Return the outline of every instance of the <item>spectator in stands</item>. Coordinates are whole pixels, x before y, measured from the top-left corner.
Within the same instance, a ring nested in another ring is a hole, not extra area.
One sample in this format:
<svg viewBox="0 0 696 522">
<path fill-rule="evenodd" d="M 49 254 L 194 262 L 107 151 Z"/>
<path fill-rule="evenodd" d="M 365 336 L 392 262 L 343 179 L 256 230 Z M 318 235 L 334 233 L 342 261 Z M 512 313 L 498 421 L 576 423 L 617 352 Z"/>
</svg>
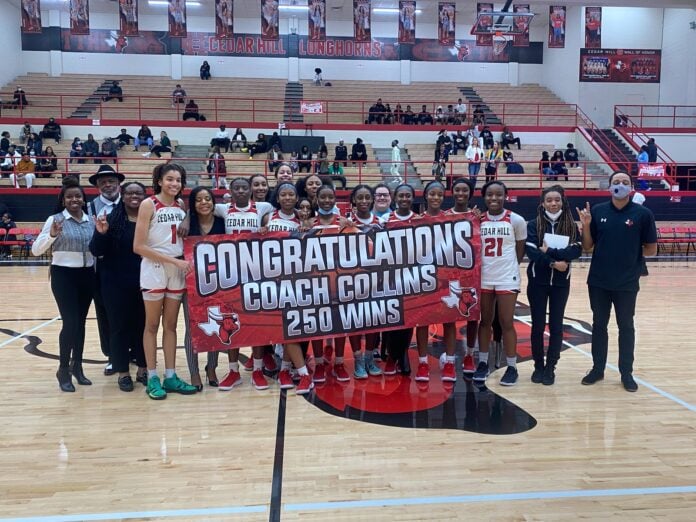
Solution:
<svg viewBox="0 0 696 522">
<path fill-rule="evenodd" d="M 62 131 L 60 126 L 52 116 L 44 126 L 42 131 L 41 136 L 44 140 L 47 138 L 53 138 L 57 144 L 59 143 L 62 135 Z"/>
<path fill-rule="evenodd" d="M 220 151 L 224 148 L 225 153 L 229 151 L 230 143 L 230 137 L 229 133 L 226 129 L 226 125 L 221 124 L 213 139 L 211 139 L 210 146 L 215 148 L 215 146 L 220 147 Z"/>
<path fill-rule="evenodd" d="M 335 148 L 335 153 L 334 162 L 343 162 L 343 166 L 347 166 L 348 152 L 347 146 L 345 146 L 343 139 L 340 139 L 338 144 Z"/>
<path fill-rule="evenodd" d="M 464 124 L 466 122 L 467 116 L 467 105 L 463 102 L 461 98 L 459 98 L 456 106 L 455 107 L 455 111 L 457 114 L 460 121 L 460 124 Z"/>
<path fill-rule="evenodd" d="M 561 150 L 556 150 L 554 154 L 551 159 L 551 169 L 555 172 L 554 181 L 558 180 L 558 176 L 563 175 L 568 182 L 568 171 L 565 164 L 563 153 Z"/>
<path fill-rule="evenodd" d="M 541 159 L 539 162 L 539 168 L 540 172 L 544 175 L 546 180 L 551 180 L 555 173 L 551 167 L 550 159 L 548 151 L 543 151 Z"/>
<path fill-rule="evenodd" d="M 479 127 L 478 125 L 473 125 L 467 130 L 466 134 L 468 138 L 469 143 L 473 137 L 480 138 L 480 134 Z"/>
<path fill-rule="evenodd" d="M 342 167 L 340 163 L 338 161 L 334 161 L 330 167 L 329 166 L 329 170 L 328 174 L 332 176 L 343 176 L 344 172 Z"/>
<path fill-rule="evenodd" d="M 51 146 L 47 146 L 41 155 L 38 160 L 37 168 L 37 172 L 40 172 L 39 177 L 50 177 L 52 173 L 57 170 L 57 157 L 53 150 Z"/>
<path fill-rule="evenodd" d="M 322 145 L 317 155 L 317 159 L 315 163 L 315 172 L 321 176 L 327 176 L 329 172 L 329 168 L 330 162 L 328 156 L 328 152 L 326 148 L 326 145 Z"/>
<path fill-rule="evenodd" d="M 654 138 L 649 138 L 647 143 L 648 163 L 656 163 L 658 158 L 658 149 Z"/>
<path fill-rule="evenodd" d="M 476 106 L 473 112 L 472 124 L 476 125 L 481 125 L 481 126 L 485 125 L 485 114 L 481 105 L 476 105 Z"/>
<path fill-rule="evenodd" d="M 284 162 L 284 157 L 282 151 L 277 143 L 272 146 L 272 147 L 267 154 L 268 166 L 270 170 L 275 170 L 277 166 Z"/>
<path fill-rule="evenodd" d="M 461 120 L 459 119 L 457 115 L 452 104 L 448 104 L 445 114 L 447 124 L 457 125 L 461 124 Z"/>
<path fill-rule="evenodd" d="M 445 113 L 444 113 L 442 105 L 439 105 L 436 109 L 434 116 L 435 124 L 439 125 L 443 125 L 447 123 L 447 119 Z"/>
<path fill-rule="evenodd" d="M 422 125 L 429 124 L 433 124 L 434 122 L 432 115 L 427 111 L 426 105 L 422 105 L 422 108 L 420 113 L 418 114 L 417 119 L 418 123 Z"/>
<path fill-rule="evenodd" d="M 389 103 L 387 103 L 385 107 L 384 117 L 383 122 L 385 124 L 390 124 L 394 123 L 394 117 Z"/>
<path fill-rule="evenodd" d="M 380 97 L 376 102 L 376 103 L 371 106 L 368 111 L 368 119 L 366 123 L 370 124 L 373 123 L 382 124 L 384 121 L 384 117 L 386 109 Z"/>
<path fill-rule="evenodd" d="M 4 156 L 7 152 L 11 143 L 10 139 L 11 137 L 9 131 L 3 131 L 0 136 L 1 136 L 0 141 L 0 153 Z"/>
<path fill-rule="evenodd" d="M 203 80 L 210 80 L 211 76 L 210 71 L 210 66 L 207 61 L 204 61 L 200 68 L 200 79 Z"/>
<path fill-rule="evenodd" d="M 523 166 L 519 163 L 515 161 L 513 154 L 510 152 L 503 152 L 503 161 L 505 162 L 508 174 L 524 174 L 524 170 Z"/>
<path fill-rule="evenodd" d="M 28 105 L 28 101 L 27 100 L 25 91 L 19 85 L 13 93 L 13 100 L 12 104 L 14 108 L 21 107 Z"/>
<path fill-rule="evenodd" d="M 397 103 L 395 108 L 393 112 L 393 123 L 398 124 L 403 124 L 404 112 L 402 108 L 400 103 Z"/>
<path fill-rule="evenodd" d="M 391 144 L 392 148 L 392 152 L 391 156 L 392 162 L 391 166 L 390 171 L 391 176 L 398 180 L 399 184 L 403 181 L 399 171 L 401 164 L 401 154 L 398 140 L 393 140 Z"/>
<path fill-rule="evenodd" d="M 461 130 L 458 130 L 454 135 L 453 133 L 451 137 L 452 147 L 452 154 L 457 155 L 458 150 L 466 150 L 468 143 L 467 137 L 463 134 Z"/>
<path fill-rule="evenodd" d="M 488 126 L 484 126 L 480 134 L 480 138 L 482 139 L 484 148 L 489 149 L 493 147 L 494 143 L 494 137 Z"/>
<path fill-rule="evenodd" d="M 353 161 L 353 166 L 355 166 L 355 162 L 360 161 L 364 162 L 368 160 L 366 147 L 363 142 L 362 138 L 357 138 L 355 143 L 352 145 L 350 157 L 351 161 Z"/>
<path fill-rule="evenodd" d="M 4 172 L 14 172 L 15 168 L 17 164 L 21 159 L 21 154 L 16 150 L 16 146 L 12 143 L 9 147 L 2 164 L 0 164 L 0 170 Z"/>
<path fill-rule="evenodd" d="M 113 138 L 116 143 L 118 148 L 120 149 L 127 145 L 130 145 L 131 141 L 135 139 L 134 137 L 127 133 L 127 129 L 122 128 L 120 133 L 117 137 Z"/>
<path fill-rule="evenodd" d="M 252 145 L 248 146 L 249 152 L 249 159 L 253 159 L 254 154 L 263 154 L 268 150 L 267 145 L 266 136 L 264 133 L 260 133 L 257 135 L 257 139 Z"/>
<path fill-rule="evenodd" d="M 83 150 L 85 158 L 97 158 L 99 155 L 99 150 L 100 148 L 99 143 L 94 140 L 93 134 L 89 133 L 87 140 L 83 144 Z"/>
<path fill-rule="evenodd" d="M 520 137 L 515 137 L 511 130 L 506 126 L 501 134 L 501 140 L 503 148 L 510 149 L 509 145 L 513 143 L 517 144 L 519 151 L 521 147 Z"/>
<path fill-rule="evenodd" d="M 115 158 L 117 158 L 118 149 L 116 144 L 111 137 L 105 137 L 102 143 L 101 148 L 100 156 L 104 159 L 113 158 L 115 163 Z M 95 163 L 101 163 L 102 159 L 98 159 Z"/>
<path fill-rule="evenodd" d="M 15 236 L 8 234 L 11 229 L 16 228 L 16 224 L 13 220 L 12 215 L 6 211 L 2 213 L 2 217 L 0 220 L 0 230 L 4 230 L 0 236 L 9 241 L 15 240 Z M 7 258 L 12 259 L 11 251 L 11 247 L 7 245 L 2 245 L 0 248 L 0 259 Z"/>
<path fill-rule="evenodd" d="M 151 154 L 154 154 L 157 158 L 161 158 L 161 153 L 164 152 L 168 153 L 172 152 L 171 143 L 170 139 L 165 131 L 161 131 L 160 136 L 159 145 L 153 146 L 150 152 L 142 155 L 149 158 Z"/>
<path fill-rule="evenodd" d="M 572 143 L 568 143 L 566 151 L 564 153 L 564 158 L 567 163 L 568 161 L 568 167 L 575 167 L 575 168 L 579 167 L 579 162 L 578 151 L 574 147 Z"/>
<path fill-rule="evenodd" d="M 20 143 L 24 143 L 30 138 L 33 133 L 32 127 L 31 126 L 29 122 L 25 121 L 23 126 L 20 130 L 19 135 L 19 139 Z"/>
<path fill-rule="evenodd" d="M 176 84 L 175 88 L 172 92 L 172 107 L 175 107 L 176 104 L 182 104 L 186 103 L 186 96 L 187 96 L 186 92 L 180 84 Z"/>
<path fill-rule="evenodd" d="M 298 170 L 301 174 L 304 168 L 308 174 L 311 170 L 312 162 L 312 154 L 309 150 L 308 145 L 303 145 L 298 156 L 297 163 L 298 161 Z"/>
<path fill-rule="evenodd" d="M 84 148 L 83 143 L 79 137 L 75 137 L 71 145 L 71 149 L 69 154 L 71 159 L 70 158 L 70 163 L 73 163 L 75 158 L 77 158 L 77 163 L 79 164 L 84 163 Z"/>
<path fill-rule="evenodd" d="M 451 152 L 452 144 L 451 138 L 447 134 L 446 129 L 442 129 L 438 134 L 436 141 L 436 150 L 440 148 L 440 146 L 444 144 L 448 154 Z"/>
<path fill-rule="evenodd" d="M 211 180 L 213 180 L 212 186 L 217 189 L 222 188 L 227 188 L 228 186 L 226 178 L 227 171 L 226 170 L 226 162 L 219 146 L 214 146 L 211 154 L 209 157 L 206 169 Z"/>
<path fill-rule="evenodd" d="M 103 102 L 107 102 L 113 99 L 118 99 L 119 102 L 123 102 L 123 91 L 118 81 L 114 80 L 109 88 L 108 94 L 103 97 Z"/>
<path fill-rule="evenodd" d="M 279 132 L 273 132 L 272 136 L 268 139 L 267 147 L 269 151 L 274 145 L 278 145 L 279 149 L 283 150 L 282 141 L 278 133 Z"/>
<path fill-rule="evenodd" d="M 20 188 L 20 183 L 23 179 L 27 188 L 31 188 L 36 177 L 35 172 L 36 168 L 35 163 L 35 159 L 31 158 L 30 154 L 26 151 L 21 155 L 21 159 L 17 163 L 15 171 L 10 174 L 10 180 L 14 188 Z"/>
<path fill-rule="evenodd" d="M 639 170 L 642 167 L 647 166 L 649 162 L 648 149 L 647 145 L 641 145 L 639 153 L 637 156 L 637 166 Z"/>
<path fill-rule="evenodd" d="M 620 127 L 627 127 L 628 125 L 628 118 L 624 115 L 619 115 L 617 114 L 615 118 L 615 126 Z"/>
<path fill-rule="evenodd" d="M 201 120 L 205 121 L 202 115 L 200 114 L 198 105 L 195 103 L 194 99 L 190 99 L 185 106 L 184 111 L 182 115 L 182 120 L 186 121 L 189 119 L 193 119 L 197 121 L 201 121 Z"/>
<path fill-rule="evenodd" d="M 138 151 L 141 144 L 146 143 L 151 151 L 154 141 L 153 136 L 151 131 L 147 125 L 142 125 L 137 134 L 134 140 L 134 151 Z"/>
<path fill-rule="evenodd" d="M 497 179 L 497 173 L 500 162 L 503 161 L 503 151 L 500 142 L 496 141 L 490 149 L 486 153 L 486 163 L 485 167 L 486 183 L 491 181 Z"/>
<path fill-rule="evenodd" d="M 479 138 L 473 137 L 466 151 L 466 157 L 469 163 L 468 167 L 469 177 L 475 184 L 477 176 L 480 170 L 481 162 L 484 157 L 484 151 L 479 144 Z"/>
<path fill-rule="evenodd" d="M 43 144 L 41 137 L 36 133 L 32 133 L 28 139 L 26 143 L 26 150 L 34 153 L 39 156 L 42 150 Z"/>
<path fill-rule="evenodd" d="M 234 133 L 231 140 L 229 148 L 234 152 L 235 150 L 239 150 L 242 152 L 248 152 L 245 150 L 247 147 L 247 139 L 241 128 L 237 128 Z"/>
<path fill-rule="evenodd" d="M 416 115 L 411 108 L 411 106 L 407 104 L 406 109 L 404 112 L 403 119 L 403 124 L 407 125 L 411 125 L 415 124 L 417 120 L 417 116 Z"/>
</svg>

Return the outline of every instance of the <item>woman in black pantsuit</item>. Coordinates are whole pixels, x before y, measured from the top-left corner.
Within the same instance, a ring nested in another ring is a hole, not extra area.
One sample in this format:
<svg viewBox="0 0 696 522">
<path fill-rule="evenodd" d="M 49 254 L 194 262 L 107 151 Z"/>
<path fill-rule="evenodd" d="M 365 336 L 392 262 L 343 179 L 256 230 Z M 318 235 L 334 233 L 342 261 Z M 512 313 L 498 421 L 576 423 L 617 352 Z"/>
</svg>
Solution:
<svg viewBox="0 0 696 522">
<path fill-rule="evenodd" d="M 56 374 L 61 391 L 74 392 L 75 388 L 72 382 L 71 373 L 80 385 L 92 385 L 91 381 L 84 375 L 82 364 L 84 346 L 86 317 L 94 294 L 95 282 L 94 259 L 88 248 L 94 229 L 94 224 L 87 214 L 85 193 L 75 178 L 69 177 L 64 180 L 58 200 L 56 213 L 47 219 L 40 234 L 32 245 L 32 255 L 39 256 L 53 246 L 50 274 L 52 291 L 59 309 L 63 325 L 59 337 L 60 356 L 59 361 L 59 368 Z"/>
<path fill-rule="evenodd" d="M 103 214 L 96 218 L 96 229 L 90 244 L 90 250 L 93 255 L 100 257 L 99 277 L 110 327 L 111 362 L 114 372 L 118 372 L 118 384 L 121 391 L 130 392 L 135 388 L 129 371 L 130 355 L 134 356 L 138 369 L 135 380 L 147 385 L 147 374 L 143 346 L 143 334 L 145 318 L 143 301 L 139 282 L 141 257 L 133 252 L 133 245 L 138 209 L 146 194 L 144 185 L 136 182 L 128 182 L 122 185 L 122 200 L 108 217 Z"/>
<path fill-rule="evenodd" d="M 570 269 L 571 261 L 579 258 L 582 252 L 581 237 L 573 218 L 563 189 L 559 184 L 544 189 L 536 218 L 528 222 L 528 230 L 526 252 L 530 261 L 527 269 L 528 283 L 527 292 L 532 320 L 531 338 L 532 352 L 535 368 L 531 378 L 532 382 L 551 386 L 555 380 L 555 367 L 559 359 L 563 340 L 563 319 L 570 288 Z M 556 248 L 548 247 L 545 237 L 548 233 L 567 238 L 567 246 Z M 544 363 L 544 333 L 546 325 L 547 302 L 548 304 L 549 330 L 550 335 L 546 359 Z"/>
</svg>

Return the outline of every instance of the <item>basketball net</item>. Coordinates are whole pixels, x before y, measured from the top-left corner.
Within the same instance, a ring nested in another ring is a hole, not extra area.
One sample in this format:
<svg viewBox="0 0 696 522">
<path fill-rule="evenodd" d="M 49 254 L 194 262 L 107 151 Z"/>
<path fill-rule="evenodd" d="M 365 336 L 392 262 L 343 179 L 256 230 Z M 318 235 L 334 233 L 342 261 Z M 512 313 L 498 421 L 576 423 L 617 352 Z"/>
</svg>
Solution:
<svg viewBox="0 0 696 522">
<path fill-rule="evenodd" d="M 507 46 L 508 41 L 507 37 L 500 32 L 496 32 L 492 38 L 493 51 L 495 55 L 500 55 L 504 51 Z"/>
</svg>

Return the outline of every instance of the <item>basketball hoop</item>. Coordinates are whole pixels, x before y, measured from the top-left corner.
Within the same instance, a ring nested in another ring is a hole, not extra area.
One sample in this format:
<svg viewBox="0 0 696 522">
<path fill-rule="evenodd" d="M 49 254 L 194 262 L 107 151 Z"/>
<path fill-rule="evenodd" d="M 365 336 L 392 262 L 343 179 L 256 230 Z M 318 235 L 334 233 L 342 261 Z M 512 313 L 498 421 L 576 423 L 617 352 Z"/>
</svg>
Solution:
<svg viewBox="0 0 696 522">
<path fill-rule="evenodd" d="M 500 32 L 496 32 L 492 38 L 493 51 L 495 55 L 499 55 L 503 53 L 507 46 L 508 41 L 507 37 Z"/>
</svg>

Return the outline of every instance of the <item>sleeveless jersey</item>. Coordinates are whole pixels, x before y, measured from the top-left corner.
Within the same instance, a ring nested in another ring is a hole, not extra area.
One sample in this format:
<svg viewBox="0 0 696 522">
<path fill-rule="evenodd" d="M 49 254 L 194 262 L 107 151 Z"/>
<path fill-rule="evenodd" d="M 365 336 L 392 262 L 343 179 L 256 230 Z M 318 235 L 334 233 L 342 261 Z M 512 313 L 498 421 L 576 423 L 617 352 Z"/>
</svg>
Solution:
<svg viewBox="0 0 696 522">
<path fill-rule="evenodd" d="M 527 239 L 527 229 L 525 220 L 519 215 L 506 209 L 500 216 L 490 216 L 488 212 L 482 214 L 480 228 L 482 247 L 481 280 L 483 285 L 508 285 L 520 282 L 520 273 L 516 250 L 516 242 Z"/>
<path fill-rule="evenodd" d="M 282 214 L 280 210 L 275 210 L 270 216 L 267 226 L 269 232 L 284 231 L 293 231 L 298 230 L 301 225 L 301 221 L 296 214 L 289 216 Z"/>
<path fill-rule="evenodd" d="M 183 241 L 177 234 L 177 227 L 186 216 L 186 213 L 177 200 L 170 206 L 166 205 L 155 196 L 149 198 L 153 202 L 155 209 L 150 222 L 147 241 L 147 245 L 161 253 L 173 257 L 181 257 L 183 254 Z"/>
<path fill-rule="evenodd" d="M 428 223 L 426 222 L 436 221 L 438 217 L 444 215 L 444 211 L 440 211 L 437 215 L 431 215 L 427 213 L 422 214 L 418 217 L 419 221 Z"/>
<path fill-rule="evenodd" d="M 217 204 L 215 207 L 215 215 L 222 217 L 225 221 L 225 228 L 226 234 L 233 234 L 245 232 L 256 232 L 261 226 L 263 215 L 268 212 L 268 207 L 272 207 L 270 203 L 260 202 L 250 202 L 246 208 L 240 208 L 233 204 Z"/>
<path fill-rule="evenodd" d="M 312 221 L 311 228 L 316 230 L 335 229 L 337 232 L 340 228 L 340 215 L 336 214 L 332 214 L 332 221 L 328 224 L 322 224 L 319 219 L 319 217 L 315 217 Z"/>
<path fill-rule="evenodd" d="M 386 223 L 411 223 L 416 216 L 416 214 L 412 210 L 408 216 L 402 216 L 395 212 L 391 212 L 387 218 Z"/>
<path fill-rule="evenodd" d="M 365 219 L 360 218 L 357 213 L 353 213 L 351 219 L 352 222 L 357 225 L 370 225 L 381 224 L 382 220 L 375 215 L 376 214 L 371 213 L 369 218 Z"/>
</svg>

